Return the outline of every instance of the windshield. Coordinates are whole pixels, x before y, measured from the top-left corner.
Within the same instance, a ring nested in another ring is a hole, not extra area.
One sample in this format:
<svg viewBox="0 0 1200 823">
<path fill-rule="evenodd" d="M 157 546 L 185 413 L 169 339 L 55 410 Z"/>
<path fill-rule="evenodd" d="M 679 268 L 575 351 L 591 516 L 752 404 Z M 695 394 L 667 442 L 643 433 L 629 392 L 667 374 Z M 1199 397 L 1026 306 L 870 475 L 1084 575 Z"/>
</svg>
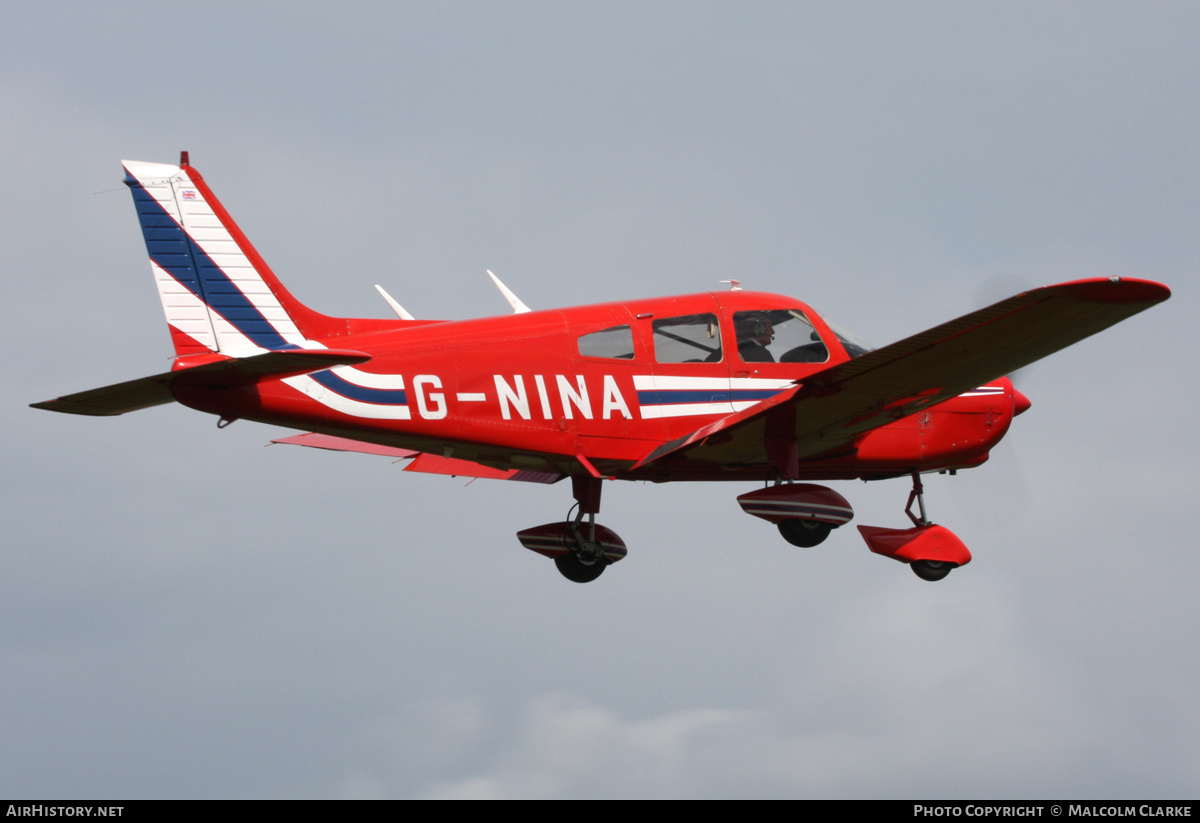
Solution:
<svg viewBox="0 0 1200 823">
<path fill-rule="evenodd" d="M 876 348 L 826 314 L 820 312 L 820 316 L 834 333 L 837 338 L 842 344 L 850 358 L 856 358 Z"/>
</svg>

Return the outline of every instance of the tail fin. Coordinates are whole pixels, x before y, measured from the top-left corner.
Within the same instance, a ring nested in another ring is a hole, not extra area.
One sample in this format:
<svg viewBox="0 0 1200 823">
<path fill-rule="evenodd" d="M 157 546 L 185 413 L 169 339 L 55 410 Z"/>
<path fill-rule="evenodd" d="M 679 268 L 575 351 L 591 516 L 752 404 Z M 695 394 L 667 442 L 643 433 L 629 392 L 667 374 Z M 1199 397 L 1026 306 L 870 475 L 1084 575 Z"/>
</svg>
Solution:
<svg viewBox="0 0 1200 823">
<path fill-rule="evenodd" d="M 214 352 L 243 357 L 258 352 L 303 347 L 313 338 L 329 336 L 336 321 L 303 306 L 282 285 L 188 161 L 184 151 L 180 166 L 124 160 L 125 181 L 131 190 L 177 356 Z"/>
</svg>

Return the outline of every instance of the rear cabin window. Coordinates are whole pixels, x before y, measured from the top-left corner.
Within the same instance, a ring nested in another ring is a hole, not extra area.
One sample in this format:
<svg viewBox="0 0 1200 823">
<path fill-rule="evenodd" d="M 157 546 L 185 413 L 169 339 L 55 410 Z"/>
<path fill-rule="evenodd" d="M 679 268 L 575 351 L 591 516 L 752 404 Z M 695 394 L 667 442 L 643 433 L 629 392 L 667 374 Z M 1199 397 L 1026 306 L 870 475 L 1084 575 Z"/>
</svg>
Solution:
<svg viewBox="0 0 1200 823">
<path fill-rule="evenodd" d="M 739 359 L 744 363 L 767 362 L 792 363 L 823 363 L 829 359 L 829 351 L 804 313 L 797 309 L 771 309 L 766 310 L 734 312 L 734 323 L 737 339 Z"/>
<path fill-rule="evenodd" d="M 621 325 L 583 335 L 578 338 L 578 348 L 581 355 L 588 357 L 633 360 L 635 351 L 631 327 L 627 325 Z"/>
<path fill-rule="evenodd" d="M 723 357 L 719 324 L 715 314 L 698 314 L 654 320 L 652 325 L 655 355 L 657 363 L 719 363 Z"/>
</svg>

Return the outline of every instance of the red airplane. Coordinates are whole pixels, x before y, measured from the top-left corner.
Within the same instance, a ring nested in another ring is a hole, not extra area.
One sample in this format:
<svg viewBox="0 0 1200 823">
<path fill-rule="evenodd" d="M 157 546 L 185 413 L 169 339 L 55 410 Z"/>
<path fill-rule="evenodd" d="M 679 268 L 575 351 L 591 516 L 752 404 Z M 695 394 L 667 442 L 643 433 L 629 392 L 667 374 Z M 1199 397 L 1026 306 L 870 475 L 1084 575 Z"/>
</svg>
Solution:
<svg viewBox="0 0 1200 823">
<path fill-rule="evenodd" d="M 32 405 L 42 409 L 84 415 L 116 415 L 174 401 L 219 416 L 220 427 L 242 418 L 304 431 L 276 442 L 410 458 L 409 471 L 547 483 L 569 478 L 575 503 L 567 519 L 518 532 L 523 546 L 551 558 L 570 581 L 589 582 L 627 554 L 621 538 L 595 521 L 604 480 L 733 481 L 760 487 L 737 498 L 745 512 L 777 525 L 782 537 L 796 546 L 815 546 L 854 516 L 841 494 L 808 481 L 911 477 L 907 529 L 857 526 L 872 551 L 909 564 L 922 580 L 939 580 L 972 557 L 954 533 L 927 520 L 920 475 L 979 466 L 1030 402 L 1003 376 L 1169 298 L 1169 288 L 1154 282 L 1116 277 L 1076 281 L 1032 290 L 873 351 L 805 304 L 788 297 L 740 290 L 735 281 L 728 291 L 532 312 L 497 280 L 515 314 L 462 321 L 417 320 L 380 289 L 399 319 L 334 318 L 312 311 L 288 293 L 182 153 L 180 164 L 124 163 L 176 354 L 171 371 Z"/>
</svg>

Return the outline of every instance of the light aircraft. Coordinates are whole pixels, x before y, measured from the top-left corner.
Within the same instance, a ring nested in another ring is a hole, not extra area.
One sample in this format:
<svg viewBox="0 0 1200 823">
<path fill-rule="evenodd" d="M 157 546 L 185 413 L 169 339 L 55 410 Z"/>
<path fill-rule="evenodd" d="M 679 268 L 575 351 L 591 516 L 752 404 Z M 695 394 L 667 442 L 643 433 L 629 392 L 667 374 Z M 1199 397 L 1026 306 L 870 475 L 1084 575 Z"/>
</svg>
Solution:
<svg viewBox="0 0 1200 823">
<path fill-rule="evenodd" d="M 776 525 L 783 538 L 796 546 L 814 547 L 854 516 L 845 497 L 813 480 L 912 478 L 907 508 L 913 528 L 857 527 L 872 551 L 908 564 L 924 580 L 939 580 L 972 558 L 961 539 L 927 518 L 920 474 L 978 467 L 1030 403 L 1005 375 L 1169 298 L 1167 286 L 1126 278 L 1080 280 L 1028 291 L 873 351 L 810 307 L 789 297 L 741 290 L 736 281 L 725 291 L 533 312 L 491 274 L 514 310 L 512 315 L 457 321 L 417 320 L 377 285 L 397 319 L 337 318 L 319 314 L 294 298 L 251 245 L 183 152 L 179 164 L 123 163 L 176 353 L 171 371 L 31 405 L 37 408 L 84 415 L 116 415 L 174 401 L 217 416 L 221 427 L 241 418 L 303 431 L 275 442 L 408 458 L 408 471 L 545 483 L 569 479 L 575 504 L 566 519 L 518 532 L 520 544 L 553 559 L 568 580 L 588 583 L 627 554 L 623 540 L 596 521 L 604 480 L 727 481 L 759 486 L 737 497 L 743 511 Z"/>
</svg>

